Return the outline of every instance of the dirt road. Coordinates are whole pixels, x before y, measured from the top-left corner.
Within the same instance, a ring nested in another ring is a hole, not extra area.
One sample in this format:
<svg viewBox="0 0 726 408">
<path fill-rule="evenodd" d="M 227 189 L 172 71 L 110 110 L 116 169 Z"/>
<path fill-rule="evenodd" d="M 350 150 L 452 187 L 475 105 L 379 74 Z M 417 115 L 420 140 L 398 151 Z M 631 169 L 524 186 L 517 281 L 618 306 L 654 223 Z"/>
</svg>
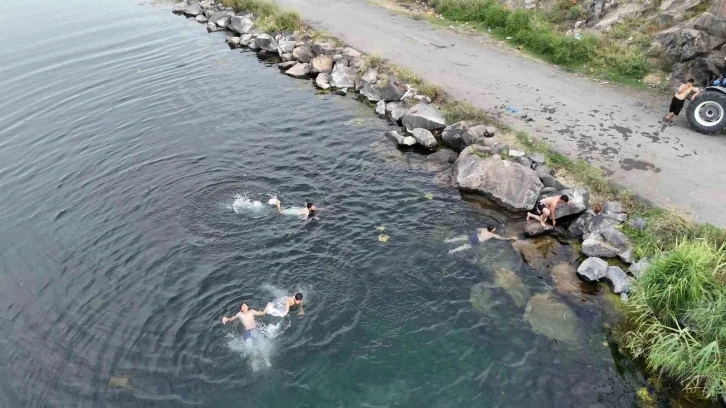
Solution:
<svg viewBox="0 0 726 408">
<path fill-rule="evenodd" d="M 474 37 L 463 36 L 359 0 L 276 0 L 279 4 L 297 10 L 311 25 L 345 41 L 349 45 L 369 54 L 377 55 L 408 69 L 430 82 L 441 85 L 453 97 L 464 100 L 497 116 L 508 125 L 545 140 L 572 159 L 583 159 L 601 168 L 612 181 L 661 206 L 672 205 L 690 210 L 697 220 L 726 228 L 726 186 L 723 182 L 726 171 L 726 136 L 705 136 L 689 130 L 683 117 L 677 118 L 675 126 L 666 127 L 660 122 L 668 107 L 669 97 L 652 103 L 647 96 L 641 96 L 571 75 L 556 67 L 538 62 Z M 520 119 L 523 114 L 535 120 L 530 122 Z"/>
</svg>

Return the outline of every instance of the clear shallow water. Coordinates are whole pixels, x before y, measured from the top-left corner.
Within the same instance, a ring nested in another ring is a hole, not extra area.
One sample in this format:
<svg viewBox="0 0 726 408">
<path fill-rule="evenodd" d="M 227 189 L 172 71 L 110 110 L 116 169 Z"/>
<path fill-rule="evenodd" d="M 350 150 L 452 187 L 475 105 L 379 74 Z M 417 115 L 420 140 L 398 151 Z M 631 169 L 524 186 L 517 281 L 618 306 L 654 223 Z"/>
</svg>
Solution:
<svg viewBox="0 0 726 408">
<path fill-rule="evenodd" d="M 582 328 L 581 342 L 569 346 L 533 333 L 519 309 L 500 291 L 494 313 L 484 317 L 468 303 L 472 284 L 493 281 L 492 268 L 503 265 L 516 272 L 534 294 L 552 290 L 547 266 L 533 272 L 508 243 L 493 243 L 450 256 L 444 239 L 470 232 L 487 221 L 509 222 L 507 215 L 461 200 L 457 191 L 435 186 L 421 155 L 396 151 L 381 135 L 387 125 L 361 104 L 347 98 L 315 95 L 310 83 L 287 78 L 250 55 L 227 49 L 222 34 L 208 35 L 202 26 L 170 14 L 170 5 L 113 0 L 45 3 L 11 3 L 0 17 L 0 84 L 4 95 L 0 103 L 0 352 L 0 406 L 41 406 L 388 407 L 586 407 L 599 401 L 608 406 L 631 406 L 638 376 L 620 371 L 607 346 L 598 304 L 588 295 L 561 297 L 574 308 Z M 269 338 L 251 347 L 242 342 L 239 327 L 218 323 L 244 300 L 254 308 L 297 290 L 305 292 L 306 316 L 264 319 Z M 307 199 L 324 208 L 316 222 L 276 215 L 266 203 L 272 194 L 281 197 L 284 205 L 301 205 Z M 378 242 L 381 225 L 391 240 Z"/>
</svg>

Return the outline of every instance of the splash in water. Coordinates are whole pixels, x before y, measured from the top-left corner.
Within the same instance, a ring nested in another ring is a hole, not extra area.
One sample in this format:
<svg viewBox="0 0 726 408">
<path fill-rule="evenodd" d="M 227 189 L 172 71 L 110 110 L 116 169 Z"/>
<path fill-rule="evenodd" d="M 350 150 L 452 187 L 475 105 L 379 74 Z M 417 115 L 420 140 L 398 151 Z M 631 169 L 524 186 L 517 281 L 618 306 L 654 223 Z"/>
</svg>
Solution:
<svg viewBox="0 0 726 408">
<path fill-rule="evenodd" d="M 237 329 L 232 333 L 227 333 L 229 350 L 239 353 L 242 357 L 246 359 L 252 371 L 256 372 L 270 368 L 272 366 L 271 359 L 273 357 L 276 347 L 275 339 L 285 331 L 290 325 L 290 321 L 279 321 L 275 323 L 257 323 L 257 329 L 250 338 L 244 339 L 241 333 Z"/>
<path fill-rule="evenodd" d="M 227 207 L 232 210 L 238 214 L 261 214 L 265 211 L 265 207 L 262 202 L 257 200 L 253 200 L 242 194 L 236 194 L 233 203 Z"/>
</svg>

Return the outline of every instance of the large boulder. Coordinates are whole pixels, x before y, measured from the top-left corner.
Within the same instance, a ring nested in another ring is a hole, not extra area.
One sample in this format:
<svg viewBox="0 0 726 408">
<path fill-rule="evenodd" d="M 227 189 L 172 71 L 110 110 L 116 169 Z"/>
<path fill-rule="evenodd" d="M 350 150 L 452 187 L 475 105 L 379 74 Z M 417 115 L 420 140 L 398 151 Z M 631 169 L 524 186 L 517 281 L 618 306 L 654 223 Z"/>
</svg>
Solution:
<svg viewBox="0 0 726 408">
<path fill-rule="evenodd" d="M 406 113 L 407 111 L 406 107 L 404 106 L 402 102 L 388 102 L 385 107 L 386 113 L 389 119 L 394 122 L 399 122 Z"/>
<path fill-rule="evenodd" d="M 577 269 L 577 274 L 585 280 L 591 282 L 595 282 L 603 278 L 607 274 L 609 266 L 607 262 L 602 259 L 595 257 L 590 257 L 585 260 Z"/>
<path fill-rule="evenodd" d="M 533 331 L 552 339 L 570 344 L 577 343 L 579 339 L 579 323 L 576 314 L 563 302 L 557 299 L 551 292 L 534 295 L 529 301 L 525 309 L 525 313 L 524 318 L 530 325 Z"/>
<path fill-rule="evenodd" d="M 422 128 L 429 130 L 437 130 L 445 128 L 446 124 L 444 118 L 436 108 L 430 105 L 424 104 L 417 104 L 407 110 L 402 119 L 403 125 L 408 129 Z"/>
<path fill-rule="evenodd" d="M 202 8 L 199 2 L 193 1 L 188 2 L 184 1 L 179 3 L 178 3 L 173 7 L 172 11 L 177 14 L 184 14 L 188 16 L 197 16 L 202 14 Z"/>
<path fill-rule="evenodd" d="M 705 32 L 710 35 L 717 38 L 726 38 L 726 18 L 706 12 L 701 14 L 692 24 L 693 28 Z"/>
<path fill-rule="evenodd" d="M 426 148 L 431 150 L 435 149 L 438 144 L 435 137 L 433 135 L 429 130 L 418 128 L 412 130 L 412 134 L 418 143 Z"/>
<path fill-rule="evenodd" d="M 606 214 L 601 213 L 593 216 L 589 221 L 584 234 L 593 233 L 599 233 L 599 231 L 610 226 L 620 225 L 620 223 L 616 220 L 607 216 Z"/>
<path fill-rule="evenodd" d="M 315 81 L 315 85 L 319 88 L 325 90 L 329 89 L 330 87 L 329 78 L 329 74 L 325 73 L 319 73 L 316 78 Z"/>
<path fill-rule="evenodd" d="M 579 215 L 574 221 L 572 221 L 568 228 L 568 233 L 573 237 L 577 238 L 581 237 L 586 233 L 589 222 L 595 214 L 591 209 Z"/>
<path fill-rule="evenodd" d="M 660 46 L 667 59 L 672 63 L 682 62 L 705 56 L 710 52 L 723 44 L 724 39 L 715 37 L 705 32 L 692 28 L 684 28 L 681 26 L 676 26 L 656 34 L 655 40 Z"/>
<path fill-rule="evenodd" d="M 620 250 L 607 242 L 599 233 L 590 233 L 583 238 L 585 238 L 582 243 L 582 252 L 589 257 L 601 257 L 608 258 L 617 256 L 620 252 Z"/>
<path fill-rule="evenodd" d="M 362 89 L 365 85 L 373 85 L 377 83 L 378 77 L 378 71 L 374 68 L 368 68 L 361 77 L 360 81 L 356 85 L 355 89 L 358 90 Z"/>
<path fill-rule="evenodd" d="M 229 29 L 236 32 L 240 34 L 247 34 L 251 31 L 254 26 L 254 24 L 252 20 L 244 16 L 232 16 L 228 26 Z"/>
<path fill-rule="evenodd" d="M 529 289 L 517 274 L 509 270 L 502 268 L 497 268 L 494 272 L 495 284 L 503 289 L 510 297 L 516 306 L 519 308 L 525 307 L 531 296 Z"/>
<path fill-rule="evenodd" d="M 355 84 L 354 82 L 356 74 L 353 68 L 336 63 L 330 75 L 330 86 L 337 88 L 353 88 Z"/>
<path fill-rule="evenodd" d="M 579 188 L 575 189 L 564 189 L 542 194 L 539 199 L 559 195 L 567 195 L 569 199 L 569 203 L 564 203 L 562 202 L 558 203 L 555 209 L 555 217 L 558 219 L 581 213 L 586 211 L 589 205 L 589 191 L 584 188 Z M 543 166 L 537 168 L 540 175 L 544 172 L 539 171 Z"/>
<path fill-rule="evenodd" d="M 278 48 L 277 42 L 269 34 L 263 33 L 258 35 L 255 39 L 255 43 L 258 48 L 265 51 L 270 52 L 277 52 Z"/>
<path fill-rule="evenodd" d="M 365 97 L 368 101 L 373 102 L 378 102 L 383 100 L 381 96 L 381 91 L 379 87 L 374 83 L 369 83 L 367 81 L 359 91 L 361 96 Z"/>
<path fill-rule="evenodd" d="M 308 77 L 310 73 L 310 64 L 297 63 L 291 68 L 284 73 L 295 78 L 303 79 Z"/>
<path fill-rule="evenodd" d="M 232 17 L 234 13 L 226 11 L 221 11 L 211 14 L 207 21 L 214 24 L 220 28 L 226 28 L 230 22 Z"/>
<path fill-rule="evenodd" d="M 391 77 L 383 87 L 382 86 L 381 98 L 387 102 L 400 101 L 404 95 L 406 91 L 405 87 L 394 77 Z"/>
<path fill-rule="evenodd" d="M 320 55 L 312 59 L 310 63 L 311 67 L 311 72 L 316 73 L 329 73 L 333 70 L 333 66 L 332 57 L 325 55 Z"/>
<path fill-rule="evenodd" d="M 452 168 L 458 157 L 457 153 L 451 150 L 447 149 L 441 149 L 426 156 L 427 171 L 432 172 L 437 172 L 450 170 Z"/>
<path fill-rule="evenodd" d="M 305 44 L 300 45 L 296 46 L 292 53 L 293 54 L 293 58 L 303 63 L 310 63 L 315 56 L 309 46 Z"/>
<path fill-rule="evenodd" d="M 485 125 L 477 125 L 472 122 L 466 121 L 461 121 L 446 127 L 442 133 L 442 139 L 445 145 L 457 151 L 460 151 L 473 144 L 484 144 L 484 142 L 490 135 Z"/>
<path fill-rule="evenodd" d="M 612 226 L 607 227 L 602 229 L 598 232 L 608 243 L 621 251 L 624 251 L 631 246 L 629 238 L 623 233 Z"/>
<path fill-rule="evenodd" d="M 612 288 L 612 292 L 616 294 L 626 293 L 630 291 L 632 286 L 633 279 L 624 272 L 620 267 L 614 266 L 609 266 L 607 272 L 603 278 L 607 280 L 611 283 Z"/>
<path fill-rule="evenodd" d="M 486 157 L 486 154 L 481 154 L 482 148 L 475 145 L 465 148 L 455 163 L 453 177 L 455 186 L 463 190 L 479 193 L 512 211 L 529 211 L 535 206 L 540 192 L 543 186 L 535 172 L 519 164 L 502 160 L 498 155 Z"/>
<path fill-rule="evenodd" d="M 337 49 L 335 45 L 331 43 L 316 43 L 311 46 L 312 51 L 316 56 L 323 55 L 327 55 L 331 57 L 337 53 Z"/>
</svg>

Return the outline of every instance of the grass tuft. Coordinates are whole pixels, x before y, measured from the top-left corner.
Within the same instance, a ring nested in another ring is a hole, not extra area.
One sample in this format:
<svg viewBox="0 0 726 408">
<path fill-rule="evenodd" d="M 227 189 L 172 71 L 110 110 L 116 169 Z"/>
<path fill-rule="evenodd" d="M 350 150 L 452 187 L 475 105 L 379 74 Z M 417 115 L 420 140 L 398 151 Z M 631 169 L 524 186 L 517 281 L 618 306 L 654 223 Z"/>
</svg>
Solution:
<svg viewBox="0 0 726 408">
<path fill-rule="evenodd" d="M 440 110 L 447 123 L 452 124 L 464 120 L 471 121 L 483 124 L 494 124 L 495 122 L 492 118 L 481 110 L 465 102 L 456 100 L 448 100 L 440 106 Z"/>
<path fill-rule="evenodd" d="M 282 11 L 275 3 L 270 0 L 223 0 L 222 3 L 226 6 L 231 7 L 237 12 L 248 12 L 253 13 L 256 17 L 256 25 L 261 31 L 271 33 L 277 33 L 287 31 L 292 32 L 303 29 L 304 25 L 302 19 L 297 12 L 288 10 Z"/>
</svg>

